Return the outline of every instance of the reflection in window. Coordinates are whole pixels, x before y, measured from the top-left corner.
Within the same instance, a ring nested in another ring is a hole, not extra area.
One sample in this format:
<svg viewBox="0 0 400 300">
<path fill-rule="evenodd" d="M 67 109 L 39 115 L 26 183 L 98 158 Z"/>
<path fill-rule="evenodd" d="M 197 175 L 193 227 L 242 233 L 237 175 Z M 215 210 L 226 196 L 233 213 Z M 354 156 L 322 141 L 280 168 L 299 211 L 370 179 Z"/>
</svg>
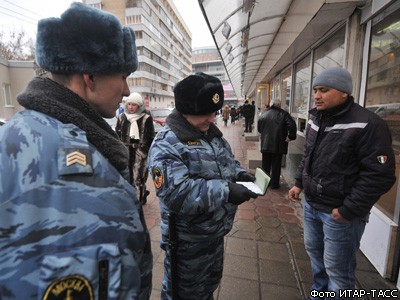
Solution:
<svg viewBox="0 0 400 300">
<path fill-rule="evenodd" d="M 366 108 L 383 118 L 387 123 L 390 129 L 393 140 L 393 148 L 397 158 L 400 153 L 400 53 L 400 9 L 388 15 L 382 20 L 374 20 L 371 35 L 371 39 L 367 86 L 365 103 Z M 394 187 L 378 201 L 377 206 L 392 219 L 394 215 L 397 183 L 395 183 Z M 398 160 L 397 159 L 396 174 L 398 174 L 399 170 Z"/>
<path fill-rule="evenodd" d="M 281 73 L 281 98 L 282 108 L 288 111 L 289 112 L 292 83 L 292 79 L 291 68 L 289 68 Z"/>
<path fill-rule="evenodd" d="M 333 67 L 343 67 L 344 55 L 345 33 L 345 27 L 343 27 L 324 43 L 322 45 L 315 49 L 314 54 L 313 74 L 313 78 L 322 71 L 328 68 Z"/>
<path fill-rule="evenodd" d="M 308 110 L 308 102 L 310 95 L 310 71 L 311 73 L 310 64 L 310 55 L 309 55 L 295 65 L 295 85 L 294 98 L 293 113 L 297 113 L 297 114 L 307 118 Z"/>
</svg>

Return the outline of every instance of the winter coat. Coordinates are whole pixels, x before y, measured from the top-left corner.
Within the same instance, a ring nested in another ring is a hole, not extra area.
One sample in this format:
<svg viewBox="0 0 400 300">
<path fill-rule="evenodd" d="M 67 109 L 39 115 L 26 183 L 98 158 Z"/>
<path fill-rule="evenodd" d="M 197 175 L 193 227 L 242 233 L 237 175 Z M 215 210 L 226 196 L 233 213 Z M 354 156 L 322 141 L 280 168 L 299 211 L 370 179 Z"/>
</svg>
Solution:
<svg viewBox="0 0 400 300">
<path fill-rule="evenodd" d="M 388 126 L 380 117 L 355 103 L 354 98 L 350 97 L 345 103 L 329 111 L 318 111 L 314 108 L 310 112 L 311 116 L 306 129 L 306 141 L 304 155 L 297 172 L 295 185 L 303 189 L 308 203 L 316 209 L 330 214 L 333 208 L 338 208 L 340 213 L 345 219 L 350 220 L 358 217 L 363 218 L 367 216 L 372 207 L 379 198 L 390 189 L 395 181 L 395 160 L 392 145 L 392 139 Z"/>
<path fill-rule="evenodd" d="M 258 120 L 257 125 L 257 129 L 261 136 L 261 152 L 276 153 L 287 154 L 288 150 L 288 142 L 285 141 L 287 136 L 291 140 L 295 140 L 296 138 L 297 127 L 295 122 L 288 112 L 276 106 L 272 106 L 271 108 L 263 113 Z"/>
<path fill-rule="evenodd" d="M 131 182 L 135 187 L 139 191 L 141 185 L 144 185 L 147 179 L 148 175 L 147 158 L 150 147 L 155 135 L 153 120 L 149 114 L 146 114 L 136 121 L 138 126 L 140 139 L 136 140 L 131 139 L 129 135 L 130 131 L 130 123 L 125 114 L 120 114 L 118 118 L 115 130 L 117 134 L 129 150 L 129 167 L 131 170 Z"/>
<path fill-rule="evenodd" d="M 230 145 L 222 136 L 222 132 L 212 123 L 207 135 L 203 134 L 192 126 L 180 113 L 174 110 L 167 119 L 167 126 L 157 134 L 149 152 L 149 168 L 154 181 L 157 196 L 160 200 L 161 216 L 162 247 L 166 247 L 168 240 L 168 216 L 170 212 L 176 213 L 176 229 L 179 240 L 190 242 L 200 242 L 224 236 L 231 230 L 237 206 L 227 201 L 229 194 L 228 183 L 236 180 L 241 172 L 245 171 L 234 158 Z"/>
<path fill-rule="evenodd" d="M 18 113 L 0 128 L 0 299 L 34 299 L 67 298 L 70 284 L 75 283 L 74 297 L 85 299 L 99 299 L 99 291 L 104 291 L 109 299 L 148 299 L 151 289 L 152 258 L 149 235 L 145 224 L 141 207 L 136 198 L 134 189 L 121 174 L 106 156 L 114 144 L 113 153 L 123 159 L 124 147 L 110 127 L 85 101 L 71 91 L 49 79 L 38 78 L 32 81 L 25 92 L 17 98 L 27 109 Z M 75 124 L 82 124 L 86 131 Z M 30 109 L 34 107 L 42 112 Z M 51 116 L 44 111 L 55 114 Z M 89 139 L 96 143 L 97 148 Z"/>
<path fill-rule="evenodd" d="M 222 116 L 224 120 L 229 120 L 230 114 L 230 108 L 227 106 L 225 106 L 222 110 Z"/>
</svg>

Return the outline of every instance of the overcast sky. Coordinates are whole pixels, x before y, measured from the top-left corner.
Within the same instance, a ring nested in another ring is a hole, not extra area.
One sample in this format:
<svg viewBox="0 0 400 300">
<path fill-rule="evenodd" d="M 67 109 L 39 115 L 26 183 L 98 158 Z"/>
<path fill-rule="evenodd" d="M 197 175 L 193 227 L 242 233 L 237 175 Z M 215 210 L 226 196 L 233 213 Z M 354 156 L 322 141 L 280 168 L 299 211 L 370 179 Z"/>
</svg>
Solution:
<svg viewBox="0 0 400 300">
<path fill-rule="evenodd" d="M 47 17 L 57 17 L 70 6 L 73 1 L 69 0 L 0 0 L 0 31 L 7 33 L 22 30 L 27 32 L 32 37 L 36 35 L 36 28 L 38 20 Z M 197 0 L 173 0 L 174 3 L 192 34 L 192 48 L 207 46 L 214 46 L 213 40 L 202 14 Z"/>
</svg>

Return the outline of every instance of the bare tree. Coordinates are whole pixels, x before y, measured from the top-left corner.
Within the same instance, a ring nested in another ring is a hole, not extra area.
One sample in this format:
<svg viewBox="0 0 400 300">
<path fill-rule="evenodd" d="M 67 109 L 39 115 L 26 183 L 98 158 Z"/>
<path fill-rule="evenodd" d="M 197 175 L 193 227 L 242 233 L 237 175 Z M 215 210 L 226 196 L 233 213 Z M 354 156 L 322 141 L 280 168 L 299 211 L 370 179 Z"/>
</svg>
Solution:
<svg viewBox="0 0 400 300">
<path fill-rule="evenodd" d="M 5 31 L 0 31 L 0 57 L 1 57 L 7 60 L 20 60 L 24 61 L 29 60 L 34 60 L 34 56 L 35 50 L 34 43 L 33 39 L 27 36 L 26 32 L 22 31 L 13 31 L 6 35 Z"/>
</svg>

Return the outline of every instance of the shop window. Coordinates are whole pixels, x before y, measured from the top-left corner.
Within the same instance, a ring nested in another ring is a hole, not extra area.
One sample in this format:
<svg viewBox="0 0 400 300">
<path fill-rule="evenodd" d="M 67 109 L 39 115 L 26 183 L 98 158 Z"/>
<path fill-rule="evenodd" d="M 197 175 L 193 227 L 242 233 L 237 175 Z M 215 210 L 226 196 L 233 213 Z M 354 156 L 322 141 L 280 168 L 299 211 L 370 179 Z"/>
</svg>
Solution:
<svg viewBox="0 0 400 300">
<path fill-rule="evenodd" d="M 310 65 L 310 55 L 309 55 L 295 65 L 295 77 L 293 105 L 293 114 L 298 117 L 303 119 L 307 119 L 308 111 L 309 110 L 308 105 L 310 97 L 310 75 L 311 70 Z"/>
<path fill-rule="evenodd" d="M 400 174 L 400 166 L 399 162 L 400 148 L 400 46 L 400 9 L 393 11 L 387 11 L 374 19 L 371 34 L 370 51 L 368 68 L 365 107 L 378 115 L 386 121 L 391 131 L 393 143 L 392 145 L 396 156 L 396 175 Z M 396 207 L 396 198 L 398 182 L 396 182 L 392 189 L 386 194 L 381 197 L 376 206 L 389 217 L 393 220 Z"/>
<path fill-rule="evenodd" d="M 280 90 L 281 94 L 281 100 L 282 108 L 287 111 L 289 112 L 290 104 L 290 100 L 292 89 L 292 75 L 291 68 L 289 68 L 282 72 L 280 86 L 281 86 Z"/>
</svg>

